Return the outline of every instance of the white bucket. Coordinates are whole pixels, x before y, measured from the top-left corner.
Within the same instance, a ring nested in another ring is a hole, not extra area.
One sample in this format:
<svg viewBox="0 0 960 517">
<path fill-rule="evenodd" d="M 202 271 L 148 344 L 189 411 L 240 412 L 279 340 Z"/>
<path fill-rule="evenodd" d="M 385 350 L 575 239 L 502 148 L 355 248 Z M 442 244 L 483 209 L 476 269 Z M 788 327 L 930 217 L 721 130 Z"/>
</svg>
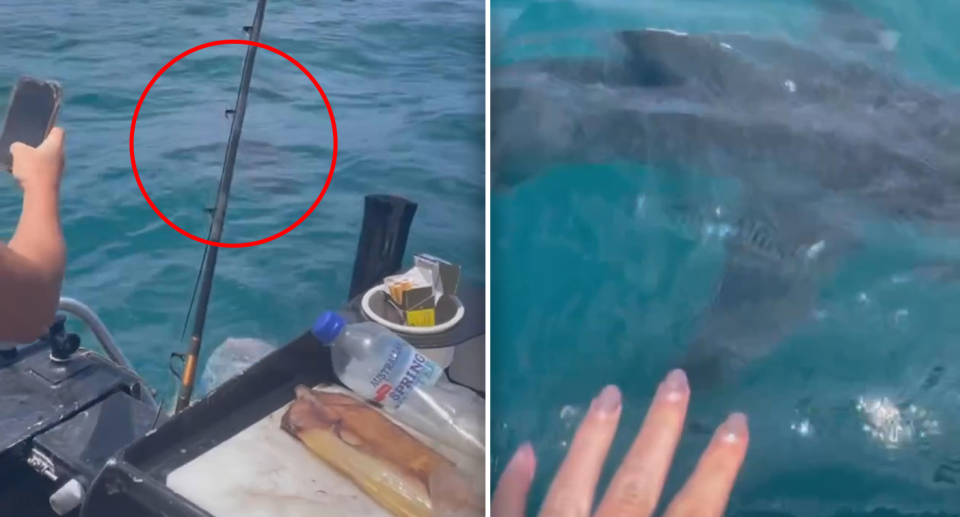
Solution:
<svg viewBox="0 0 960 517">
<path fill-rule="evenodd" d="M 441 333 L 453 327 L 463 319 L 466 310 L 458 298 L 452 297 L 457 306 L 457 311 L 451 319 L 438 325 L 427 327 L 410 326 L 394 323 L 377 314 L 371 307 L 371 299 L 378 292 L 384 293 L 385 297 L 390 295 L 386 285 L 380 284 L 368 290 L 361 299 L 361 310 L 366 317 L 388 329 L 402 334 L 423 335 L 429 335 Z M 417 348 L 418 352 L 445 368 L 449 367 L 453 360 L 455 346 L 449 346 L 440 348 Z"/>
</svg>

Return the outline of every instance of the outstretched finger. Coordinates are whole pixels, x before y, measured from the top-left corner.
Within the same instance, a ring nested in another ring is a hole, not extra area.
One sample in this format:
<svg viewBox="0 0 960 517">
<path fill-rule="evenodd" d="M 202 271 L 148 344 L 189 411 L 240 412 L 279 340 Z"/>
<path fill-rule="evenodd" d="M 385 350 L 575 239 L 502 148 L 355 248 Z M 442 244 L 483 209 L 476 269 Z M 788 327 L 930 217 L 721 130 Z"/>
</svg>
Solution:
<svg viewBox="0 0 960 517">
<path fill-rule="evenodd" d="M 547 517 L 588 517 L 591 511 L 595 490 L 608 452 L 615 435 L 621 412 L 621 394 L 617 386 L 609 385 L 593 401 L 588 413 L 578 429 L 566 457 L 553 481 L 542 506 L 540 515 Z"/>
<path fill-rule="evenodd" d="M 656 508 L 678 443 L 681 437 L 690 394 L 686 376 L 682 370 L 673 370 L 659 387 L 639 433 L 623 462 L 610 484 L 597 511 L 597 517 L 616 517 L 628 515 L 635 517 L 649 517 Z"/>
<path fill-rule="evenodd" d="M 737 475 L 745 457 L 748 446 L 749 436 L 746 416 L 735 412 L 717 430 L 692 475 L 665 513 L 665 517 L 721 517 L 725 510 Z"/>
<path fill-rule="evenodd" d="M 491 503 L 491 517 L 524 517 L 527 498 L 534 476 L 536 465 L 535 455 L 532 446 L 528 443 L 524 443 L 517 451 L 508 464 L 499 481 Z"/>
</svg>

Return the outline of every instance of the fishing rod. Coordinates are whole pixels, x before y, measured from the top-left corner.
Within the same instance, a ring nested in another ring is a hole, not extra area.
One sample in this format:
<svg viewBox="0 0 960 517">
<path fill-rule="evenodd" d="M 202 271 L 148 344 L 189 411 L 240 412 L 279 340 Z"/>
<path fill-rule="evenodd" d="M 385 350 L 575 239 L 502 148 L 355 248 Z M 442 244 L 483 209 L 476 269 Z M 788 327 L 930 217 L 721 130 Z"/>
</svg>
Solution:
<svg viewBox="0 0 960 517">
<path fill-rule="evenodd" d="M 222 234 L 229 195 L 240 138 L 247 105 L 247 100 L 257 47 L 249 44 L 244 61 L 239 90 L 233 114 L 233 119 L 222 171 L 216 203 L 214 208 L 211 226 L 207 240 L 219 243 Z M 189 406 L 193 393 L 206 316 L 212 289 L 214 275 L 219 247 L 208 245 L 205 251 L 201 271 L 198 277 L 199 292 L 192 334 L 187 354 L 173 354 L 184 362 L 175 408 L 175 414 Z M 243 28 L 249 33 L 249 41 L 258 43 L 267 0 L 259 0 L 252 26 Z"/>
</svg>

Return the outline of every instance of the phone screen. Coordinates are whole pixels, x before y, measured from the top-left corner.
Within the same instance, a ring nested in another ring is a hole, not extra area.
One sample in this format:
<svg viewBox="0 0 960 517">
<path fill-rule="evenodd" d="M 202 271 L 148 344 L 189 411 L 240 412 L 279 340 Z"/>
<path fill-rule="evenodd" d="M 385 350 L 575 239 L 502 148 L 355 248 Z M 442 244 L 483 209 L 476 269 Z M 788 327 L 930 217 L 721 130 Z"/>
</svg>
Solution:
<svg viewBox="0 0 960 517">
<path fill-rule="evenodd" d="M 13 91 L 0 139 L 0 168 L 11 169 L 12 159 L 8 149 L 15 142 L 19 142 L 35 147 L 41 144 L 54 124 L 60 101 L 60 87 L 55 83 L 26 78 L 21 78 Z"/>
</svg>

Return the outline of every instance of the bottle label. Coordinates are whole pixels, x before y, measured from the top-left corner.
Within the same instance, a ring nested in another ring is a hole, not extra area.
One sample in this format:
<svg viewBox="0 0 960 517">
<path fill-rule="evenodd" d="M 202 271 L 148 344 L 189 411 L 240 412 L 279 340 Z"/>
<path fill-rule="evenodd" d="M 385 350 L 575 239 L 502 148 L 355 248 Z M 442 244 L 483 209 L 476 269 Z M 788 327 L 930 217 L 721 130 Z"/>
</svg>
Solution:
<svg viewBox="0 0 960 517">
<path fill-rule="evenodd" d="M 424 387 L 433 386 L 443 373 L 440 366 L 418 352 L 415 348 L 400 340 L 395 340 L 387 361 L 376 375 L 369 381 L 375 390 L 374 400 L 389 409 L 395 409 L 401 406 L 412 391 L 418 387 Z"/>
</svg>

